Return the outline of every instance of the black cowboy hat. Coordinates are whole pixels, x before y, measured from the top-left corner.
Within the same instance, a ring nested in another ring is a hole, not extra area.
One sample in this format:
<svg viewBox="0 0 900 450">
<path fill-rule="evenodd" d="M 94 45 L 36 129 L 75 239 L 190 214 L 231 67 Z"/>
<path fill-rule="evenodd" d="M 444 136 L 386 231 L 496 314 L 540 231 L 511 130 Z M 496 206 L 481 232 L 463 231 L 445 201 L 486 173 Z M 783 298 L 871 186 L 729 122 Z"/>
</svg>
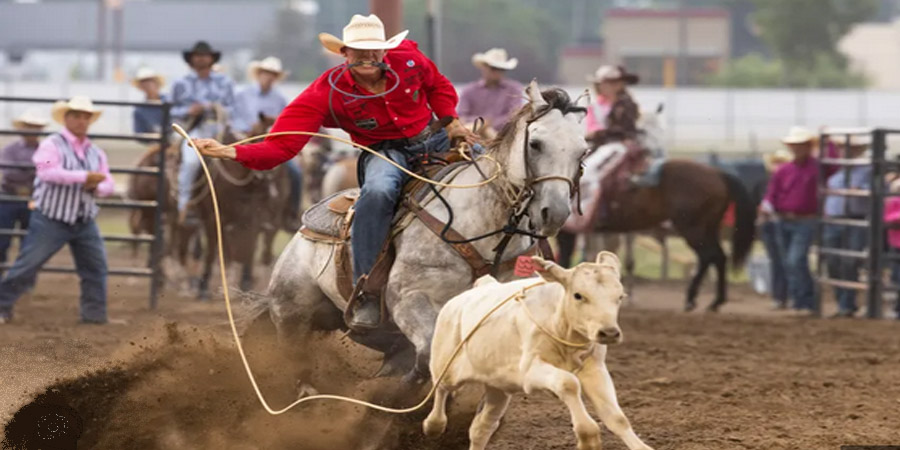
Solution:
<svg viewBox="0 0 900 450">
<path fill-rule="evenodd" d="M 191 64 L 191 59 L 192 55 L 197 53 L 204 54 L 209 54 L 213 56 L 213 63 L 218 62 L 221 56 L 221 52 L 212 48 L 208 42 L 204 41 L 197 41 L 191 49 L 185 50 L 183 52 L 183 58 L 186 63 Z"/>
</svg>

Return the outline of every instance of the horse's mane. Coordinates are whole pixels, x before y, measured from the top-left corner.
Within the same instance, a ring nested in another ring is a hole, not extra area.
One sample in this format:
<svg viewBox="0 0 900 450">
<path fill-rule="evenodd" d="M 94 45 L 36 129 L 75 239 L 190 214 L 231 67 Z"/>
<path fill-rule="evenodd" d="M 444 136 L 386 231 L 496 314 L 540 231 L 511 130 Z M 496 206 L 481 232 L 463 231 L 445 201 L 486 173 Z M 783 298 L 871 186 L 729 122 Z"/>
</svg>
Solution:
<svg viewBox="0 0 900 450">
<path fill-rule="evenodd" d="M 509 149 L 517 133 L 518 124 L 523 117 L 540 115 L 553 109 L 557 109 L 561 111 L 563 115 L 573 112 L 586 112 L 586 108 L 577 105 L 570 97 L 567 92 L 559 88 L 552 88 L 541 91 L 541 95 L 548 104 L 539 110 L 534 110 L 532 103 L 530 101 L 519 109 L 500 130 L 497 135 L 488 145 L 488 152 L 495 153 L 503 149 Z"/>
</svg>

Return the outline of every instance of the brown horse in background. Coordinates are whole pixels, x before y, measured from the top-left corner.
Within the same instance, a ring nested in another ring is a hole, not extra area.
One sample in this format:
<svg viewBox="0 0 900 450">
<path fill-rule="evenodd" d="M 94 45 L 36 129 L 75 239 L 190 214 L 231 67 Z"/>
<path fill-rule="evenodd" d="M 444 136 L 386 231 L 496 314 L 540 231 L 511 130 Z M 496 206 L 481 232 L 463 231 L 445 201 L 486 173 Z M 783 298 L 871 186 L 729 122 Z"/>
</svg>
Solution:
<svg viewBox="0 0 900 450">
<path fill-rule="evenodd" d="M 658 186 L 652 187 L 624 186 L 614 192 L 604 193 L 606 208 L 599 210 L 592 226 L 594 232 L 633 232 L 655 228 L 670 220 L 673 229 L 682 236 L 698 257 L 699 265 L 688 287 L 685 310 L 689 311 L 695 308 L 699 286 L 711 264 L 717 272 L 717 286 L 715 299 L 708 309 L 715 312 L 726 302 L 726 256 L 720 242 L 720 229 L 723 216 L 731 203 L 735 203 L 735 227 L 732 237 L 732 269 L 742 266 L 751 249 L 755 236 L 756 206 L 742 182 L 735 176 L 714 168 L 688 160 L 669 160 L 662 164 Z M 574 250 L 576 235 L 562 230 L 558 236 L 561 263 L 568 265 Z"/>
<path fill-rule="evenodd" d="M 286 169 L 280 166 L 270 171 L 253 171 L 236 162 L 216 159 L 207 159 L 209 171 L 216 191 L 223 234 L 223 244 L 226 268 L 232 261 L 241 264 L 240 290 L 252 290 L 254 283 L 253 268 L 259 237 L 267 223 L 281 224 L 282 216 L 289 195 Z M 213 205 L 209 196 L 203 196 L 203 191 L 209 190 L 205 181 L 195 188 L 195 194 L 191 197 L 203 199 L 196 206 L 200 216 L 205 239 L 204 257 L 198 288 L 198 299 L 209 299 L 209 281 L 212 273 L 213 263 L 218 255 L 216 224 Z M 218 107 L 217 116 L 223 124 L 219 140 L 226 144 L 237 141 L 237 136 L 226 126 L 225 111 Z M 253 136 L 265 133 L 275 120 L 261 115 L 259 120 L 249 132 Z M 271 225 L 272 230 L 266 237 L 267 251 L 271 252 L 271 243 L 280 226 Z M 197 180 L 202 180 L 204 175 L 200 173 Z"/>
</svg>

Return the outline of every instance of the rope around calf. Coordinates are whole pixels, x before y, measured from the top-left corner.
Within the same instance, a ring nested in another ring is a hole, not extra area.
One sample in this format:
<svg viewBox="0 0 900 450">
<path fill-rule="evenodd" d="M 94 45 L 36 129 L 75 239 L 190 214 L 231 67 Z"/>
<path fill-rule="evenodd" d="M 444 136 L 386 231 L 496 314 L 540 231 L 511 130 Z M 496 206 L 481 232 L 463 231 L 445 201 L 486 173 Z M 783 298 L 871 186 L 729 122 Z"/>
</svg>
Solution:
<svg viewBox="0 0 900 450">
<path fill-rule="evenodd" d="M 172 124 L 173 129 L 187 140 L 190 146 L 197 154 L 206 179 L 213 206 L 216 228 L 218 260 L 229 325 L 244 368 L 256 395 L 264 409 L 271 415 L 280 415 L 301 404 L 317 400 L 332 400 L 345 402 L 392 414 L 406 414 L 421 409 L 434 395 L 441 382 L 446 376 L 452 364 L 464 346 L 489 317 L 513 299 L 524 307 L 530 319 L 543 331 L 562 344 L 577 347 L 583 346 L 560 339 L 538 324 L 523 301 L 528 290 L 549 283 L 543 280 L 525 287 L 496 305 L 486 313 L 457 345 L 426 396 L 419 404 L 406 408 L 392 408 L 344 396 L 324 394 L 310 396 L 299 399 L 281 409 L 273 409 L 266 400 L 259 387 L 246 356 L 236 325 L 231 305 L 225 264 L 222 228 L 217 196 L 211 175 L 202 154 L 184 129 L 177 124 Z M 317 133 L 299 132 L 283 132 L 270 134 L 304 134 L 323 137 L 351 144 L 380 156 L 405 171 L 402 167 L 368 148 L 337 137 Z M 490 179 L 474 185 L 454 185 L 435 182 L 406 171 L 411 175 L 433 184 L 454 188 L 478 187 L 492 181 L 496 174 Z M 266 135 L 246 139 L 232 145 L 236 145 L 263 137 Z"/>
</svg>

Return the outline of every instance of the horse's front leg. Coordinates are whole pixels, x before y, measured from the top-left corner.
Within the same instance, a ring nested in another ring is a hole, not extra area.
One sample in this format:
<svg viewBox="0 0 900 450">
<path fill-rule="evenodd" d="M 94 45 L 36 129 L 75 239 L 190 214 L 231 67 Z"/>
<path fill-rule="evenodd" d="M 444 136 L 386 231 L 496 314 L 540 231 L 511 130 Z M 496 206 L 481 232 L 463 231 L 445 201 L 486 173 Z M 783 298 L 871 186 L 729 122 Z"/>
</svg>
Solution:
<svg viewBox="0 0 900 450">
<path fill-rule="evenodd" d="M 610 375 L 602 359 L 604 355 L 596 352 L 595 355 L 588 359 L 578 376 L 585 394 L 593 404 L 597 413 L 604 424 L 625 443 L 629 450 L 653 450 L 638 437 L 618 404 L 615 389 Z"/>
<path fill-rule="evenodd" d="M 391 307 L 391 313 L 394 321 L 398 327 L 414 346 L 416 355 L 415 363 L 411 371 L 404 376 L 404 381 L 418 385 L 425 383 L 430 377 L 429 365 L 431 352 L 431 344 L 438 313 L 433 306 L 428 296 L 421 290 L 405 291 L 396 296 L 390 295 L 391 289 L 388 289 L 388 296 L 386 300 Z"/>
</svg>

